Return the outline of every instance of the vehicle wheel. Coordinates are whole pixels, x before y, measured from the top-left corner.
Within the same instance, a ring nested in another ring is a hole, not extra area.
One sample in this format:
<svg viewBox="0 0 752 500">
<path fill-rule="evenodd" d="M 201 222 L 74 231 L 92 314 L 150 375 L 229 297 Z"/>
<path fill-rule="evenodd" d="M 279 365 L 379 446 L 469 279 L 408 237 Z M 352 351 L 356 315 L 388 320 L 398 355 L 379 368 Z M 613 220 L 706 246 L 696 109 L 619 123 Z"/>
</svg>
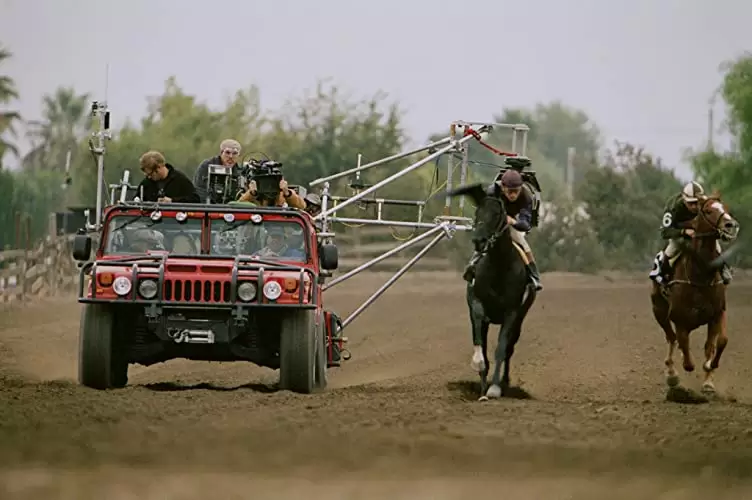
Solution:
<svg viewBox="0 0 752 500">
<path fill-rule="evenodd" d="M 316 375 L 316 337 L 315 310 L 296 310 L 290 312 L 283 318 L 282 323 L 280 343 L 280 389 L 307 394 L 312 393 L 315 387 Z"/>
<path fill-rule="evenodd" d="M 322 391 L 326 389 L 328 382 L 327 376 L 328 360 L 326 346 L 327 348 L 326 330 L 323 321 L 316 330 L 316 346 L 315 359 L 316 363 L 315 376 L 315 390 Z"/>
<path fill-rule="evenodd" d="M 124 351 L 119 344 L 115 332 L 115 325 L 113 311 L 107 305 L 95 304 L 84 304 L 81 313 L 79 340 L 79 383 L 85 386 L 102 390 L 110 388 L 123 387 L 127 384 L 127 377 L 128 363 L 124 356 Z"/>
</svg>

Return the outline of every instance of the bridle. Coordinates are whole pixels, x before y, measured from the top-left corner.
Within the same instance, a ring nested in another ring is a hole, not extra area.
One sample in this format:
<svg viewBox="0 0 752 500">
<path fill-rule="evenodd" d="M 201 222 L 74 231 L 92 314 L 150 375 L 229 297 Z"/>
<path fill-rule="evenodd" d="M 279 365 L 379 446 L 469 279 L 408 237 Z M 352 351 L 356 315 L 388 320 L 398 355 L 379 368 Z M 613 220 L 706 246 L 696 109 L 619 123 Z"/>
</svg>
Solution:
<svg viewBox="0 0 752 500">
<path fill-rule="evenodd" d="M 731 238 L 732 236 L 729 232 L 720 227 L 725 215 L 730 215 L 720 201 L 713 198 L 708 198 L 703 202 L 698 211 L 698 214 L 705 223 L 712 228 L 710 231 L 699 233 L 695 233 L 695 238 L 721 238 L 726 237 Z M 705 212 L 704 207 L 709 203 L 717 203 L 720 205 L 720 211 L 714 224 L 711 220 L 710 220 Z"/>
<path fill-rule="evenodd" d="M 491 234 L 484 243 L 480 252 L 481 254 L 485 254 L 510 227 L 504 214 L 506 213 L 503 203 L 503 200 L 499 197 L 491 195 L 487 195 L 483 203 L 490 199 L 499 204 L 501 208 L 499 218 L 495 225 Z"/>
</svg>

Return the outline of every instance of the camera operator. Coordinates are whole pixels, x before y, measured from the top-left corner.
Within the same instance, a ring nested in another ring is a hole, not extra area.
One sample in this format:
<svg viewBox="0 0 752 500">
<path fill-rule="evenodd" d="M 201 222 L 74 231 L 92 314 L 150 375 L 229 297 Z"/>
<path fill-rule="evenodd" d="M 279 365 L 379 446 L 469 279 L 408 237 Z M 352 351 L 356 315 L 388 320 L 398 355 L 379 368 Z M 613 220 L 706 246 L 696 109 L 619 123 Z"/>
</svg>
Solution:
<svg viewBox="0 0 752 500">
<path fill-rule="evenodd" d="M 304 200 L 306 204 L 305 211 L 309 213 L 313 217 L 317 216 L 322 210 L 321 202 L 321 198 L 318 194 L 314 193 L 308 193 Z"/>
<path fill-rule="evenodd" d="M 200 203 L 200 198 L 191 180 L 184 174 L 165 161 L 164 155 L 157 151 L 150 151 L 143 154 L 140 159 L 140 168 L 145 177 L 138 186 L 138 196 L 140 197 L 143 189 L 143 201 L 148 202 Z"/>
<path fill-rule="evenodd" d="M 240 174 L 240 169 L 237 162 L 241 150 L 241 146 L 239 142 L 233 139 L 226 139 L 221 142 L 219 155 L 205 160 L 200 164 L 195 173 L 193 181 L 202 203 L 205 202 L 208 196 L 207 185 L 209 169 L 209 165 L 222 165 L 228 167 L 232 167 L 232 177 L 236 185 Z"/>
<path fill-rule="evenodd" d="M 286 202 L 288 206 L 299 209 L 305 210 L 306 206 L 306 202 L 293 190 L 289 188 L 286 180 L 283 177 L 279 182 L 279 191 L 276 197 L 266 198 L 259 199 L 256 182 L 252 179 L 249 183 L 248 189 L 241 195 L 238 201 L 243 201 L 252 202 L 262 206 L 283 206 Z"/>
</svg>

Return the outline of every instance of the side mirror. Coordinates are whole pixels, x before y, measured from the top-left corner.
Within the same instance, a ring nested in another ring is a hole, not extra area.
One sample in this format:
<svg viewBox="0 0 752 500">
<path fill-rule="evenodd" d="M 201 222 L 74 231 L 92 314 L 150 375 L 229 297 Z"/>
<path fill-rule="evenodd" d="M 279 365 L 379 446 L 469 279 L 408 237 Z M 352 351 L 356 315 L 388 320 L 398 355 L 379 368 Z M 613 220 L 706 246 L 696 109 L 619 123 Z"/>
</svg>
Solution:
<svg viewBox="0 0 752 500">
<path fill-rule="evenodd" d="M 72 254 L 74 259 L 77 261 L 87 261 L 90 257 L 92 246 L 92 241 L 90 236 L 86 235 L 77 235 L 74 237 Z"/>
<path fill-rule="evenodd" d="M 336 270 L 338 267 L 338 249 L 336 245 L 331 243 L 327 243 L 325 244 L 321 244 L 319 248 L 319 255 L 322 269 L 327 270 Z"/>
</svg>

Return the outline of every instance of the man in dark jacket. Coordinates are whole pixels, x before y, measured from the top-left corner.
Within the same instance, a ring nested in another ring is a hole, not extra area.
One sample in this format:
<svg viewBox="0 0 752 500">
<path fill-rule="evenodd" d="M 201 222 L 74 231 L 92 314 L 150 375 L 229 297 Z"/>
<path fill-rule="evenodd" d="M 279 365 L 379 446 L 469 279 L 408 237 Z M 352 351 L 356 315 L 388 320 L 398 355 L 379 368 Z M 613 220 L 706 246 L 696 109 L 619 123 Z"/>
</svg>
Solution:
<svg viewBox="0 0 752 500">
<path fill-rule="evenodd" d="M 510 226 L 511 239 L 523 249 L 529 262 L 527 268 L 531 280 L 537 290 L 542 290 L 540 275 L 537 268 L 531 248 L 525 237 L 532 227 L 533 200 L 531 194 L 524 189 L 522 175 L 515 170 L 509 169 L 502 175 L 501 179 L 490 187 L 494 195 L 502 198 L 507 214 L 507 222 Z M 463 277 L 466 281 L 473 281 L 475 266 L 482 255 L 476 251 L 471 258 L 470 263 L 466 266 Z"/>
<path fill-rule="evenodd" d="M 140 167 L 145 176 L 138 188 L 138 197 L 143 196 L 141 201 L 167 203 L 199 203 L 200 199 L 192 182 L 186 175 L 178 171 L 171 165 L 166 162 L 164 157 L 159 151 L 149 151 L 140 157 Z"/>
<path fill-rule="evenodd" d="M 233 139 L 224 139 L 220 145 L 220 155 L 204 160 L 198 167 L 195 173 L 193 181 L 202 203 L 206 203 L 208 195 L 207 185 L 209 169 L 209 165 L 221 165 L 232 168 L 232 177 L 235 184 L 237 186 L 240 173 L 240 168 L 237 162 L 241 150 L 241 146 L 239 142 Z M 236 193 L 230 193 L 230 199 L 234 200 L 236 197 Z"/>
</svg>

